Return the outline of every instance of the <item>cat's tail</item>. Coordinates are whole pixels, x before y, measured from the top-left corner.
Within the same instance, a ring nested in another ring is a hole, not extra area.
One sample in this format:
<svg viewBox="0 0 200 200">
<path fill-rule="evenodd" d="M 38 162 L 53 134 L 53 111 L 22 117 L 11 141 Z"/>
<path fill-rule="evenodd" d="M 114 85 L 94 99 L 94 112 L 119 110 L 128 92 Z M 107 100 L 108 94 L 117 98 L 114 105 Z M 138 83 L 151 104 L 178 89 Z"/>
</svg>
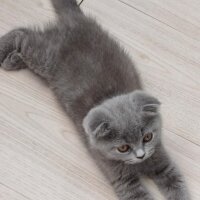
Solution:
<svg viewBox="0 0 200 200">
<path fill-rule="evenodd" d="M 62 19 L 62 18 L 66 16 L 70 11 L 81 12 L 81 11 L 76 1 L 77 0 L 51 0 L 51 2 L 54 8 L 56 13 L 57 13 L 58 17 Z"/>
</svg>

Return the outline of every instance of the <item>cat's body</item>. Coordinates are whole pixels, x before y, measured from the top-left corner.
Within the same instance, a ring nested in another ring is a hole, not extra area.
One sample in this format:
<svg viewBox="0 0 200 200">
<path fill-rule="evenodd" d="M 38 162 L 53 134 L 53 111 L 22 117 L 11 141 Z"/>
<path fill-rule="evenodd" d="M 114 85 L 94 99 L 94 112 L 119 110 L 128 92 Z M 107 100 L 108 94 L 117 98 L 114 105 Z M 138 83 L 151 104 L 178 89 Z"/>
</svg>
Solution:
<svg viewBox="0 0 200 200">
<path fill-rule="evenodd" d="M 95 21 L 85 16 L 81 11 L 74 0 L 56 0 L 51 1 L 59 15 L 58 23 L 52 26 L 43 31 L 38 31 L 26 29 L 16 29 L 7 34 L 0 39 L 0 62 L 3 68 L 10 70 L 18 69 L 27 67 L 47 81 L 55 93 L 67 113 L 73 120 L 92 156 L 93 156 L 104 173 L 113 186 L 120 199 L 121 200 L 151 200 L 153 199 L 146 189 L 140 182 L 140 176 L 143 175 L 150 177 L 156 182 L 168 200 L 189 200 L 184 183 L 180 174 L 168 157 L 162 145 L 160 137 L 161 133 L 161 117 L 158 110 L 159 104 L 158 100 L 141 91 L 142 87 L 136 71 L 130 59 L 114 40 L 97 25 Z"/>
</svg>

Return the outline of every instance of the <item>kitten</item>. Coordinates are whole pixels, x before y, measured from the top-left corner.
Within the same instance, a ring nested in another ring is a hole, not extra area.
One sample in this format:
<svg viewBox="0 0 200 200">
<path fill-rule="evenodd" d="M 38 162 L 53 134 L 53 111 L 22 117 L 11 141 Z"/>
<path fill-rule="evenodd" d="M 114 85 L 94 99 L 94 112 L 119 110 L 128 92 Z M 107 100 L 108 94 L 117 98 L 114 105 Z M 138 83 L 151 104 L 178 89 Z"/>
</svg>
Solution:
<svg viewBox="0 0 200 200">
<path fill-rule="evenodd" d="M 52 3 L 58 15 L 57 23 L 47 27 L 45 31 L 27 29 L 25 28 L 16 29 L 12 31 L 0 38 L 0 62 L 3 69 L 10 70 L 15 70 L 23 68 L 28 68 L 41 77 L 46 80 L 56 95 L 69 116 L 71 117 L 75 124 L 90 152 L 114 188 L 120 200 L 152 200 L 152 197 L 140 181 L 140 176 L 147 176 L 153 179 L 168 200 L 190 200 L 183 178 L 166 153 L 161 141 L 161 116 L 159 112 L 159 108 L 160 104 L 158 100 L 142 91 L 142 87 L 137 73 L 130 59 L 122 48 L 92 19 L 85 16 L 77 5 L 75 0 L 52 0 Z"/>
</svg>

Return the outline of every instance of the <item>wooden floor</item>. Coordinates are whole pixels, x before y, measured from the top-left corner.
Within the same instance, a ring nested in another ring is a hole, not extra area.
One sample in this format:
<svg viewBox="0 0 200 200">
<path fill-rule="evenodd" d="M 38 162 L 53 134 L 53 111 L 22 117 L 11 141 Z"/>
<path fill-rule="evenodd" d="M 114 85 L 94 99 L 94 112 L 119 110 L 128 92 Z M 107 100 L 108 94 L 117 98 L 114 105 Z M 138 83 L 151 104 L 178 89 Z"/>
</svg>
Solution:
<svg viewBox="0 0 200 200">
<path fill-rule="evenodd" d="M 136 64 L 144 83 L 146 90 L 155 95 L 161 100 L 164 121 L 163 136 L 164 142 L 172 157 L 184 174 L 194 200 L 200 200 L 200 93 L 200 0 L 194 0 L 85 0 L 82 7 L 85 12 L 93 16 L 125 47 Z M 111 188 L 97 168 L 79 140 L 78 135 L 69 119 L 59 106 L 52 92 L 40 80 L 27 70 L 16 72 L 6 72 L 1 69 L 0 74 L 0 200 L 7 200 L 117 200 Z M 42 26 L 46 22 L 53 20 L 54 16 L 52 8 L 48 0 L 0 0 L 0 36 L 17 26 L 38 25 Z M 157 200 L 162 199 L 151 181 L 147 183 Z"/>
</svg>

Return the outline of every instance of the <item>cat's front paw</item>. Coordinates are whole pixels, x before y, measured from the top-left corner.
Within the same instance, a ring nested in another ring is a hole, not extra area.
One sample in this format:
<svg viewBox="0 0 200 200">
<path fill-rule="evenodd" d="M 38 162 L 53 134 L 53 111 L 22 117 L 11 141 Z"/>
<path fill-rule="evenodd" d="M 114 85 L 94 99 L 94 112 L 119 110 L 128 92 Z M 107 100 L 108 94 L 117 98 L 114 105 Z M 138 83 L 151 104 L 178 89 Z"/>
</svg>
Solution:
<svg viewBox="0 0 200 200">
<path fill-rule="evenodd" d="M 170 197 L 170 199 L 175 200 L 191 200 L 189 193 L 187 193 L 184 191 L 185 192 L 181 191 L 183 192 L 177 192 L 177 194 L 172 197 Z"/>
</svg>

